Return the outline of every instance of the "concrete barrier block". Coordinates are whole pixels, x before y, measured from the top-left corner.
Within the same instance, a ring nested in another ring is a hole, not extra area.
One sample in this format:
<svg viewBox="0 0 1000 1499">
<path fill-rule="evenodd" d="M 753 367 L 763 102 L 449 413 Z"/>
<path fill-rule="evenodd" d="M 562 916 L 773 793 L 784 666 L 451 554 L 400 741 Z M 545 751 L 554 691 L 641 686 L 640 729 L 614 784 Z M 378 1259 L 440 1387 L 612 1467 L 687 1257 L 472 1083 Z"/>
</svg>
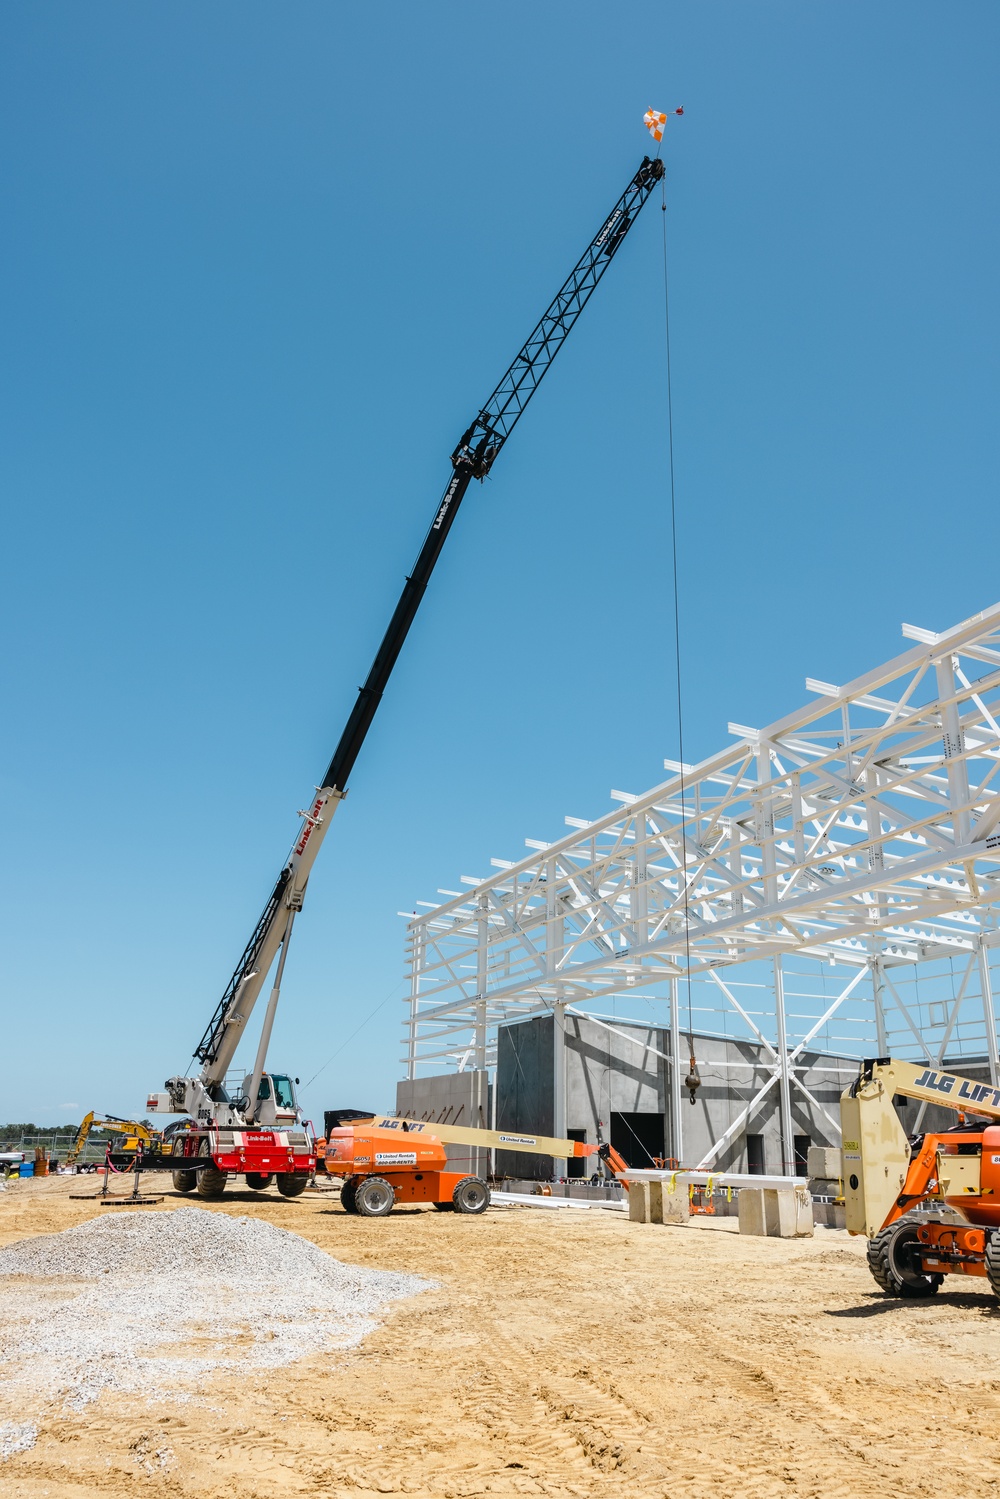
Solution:
<svg viewBox="0 0 1000 1499">
<path fill-rule="evenodd" d="M 800 1210 L 803 1224 L 802 1233 L 812 1233 L 811 1199 L 808 1212 L 808 1228 L 805 1227 L 805 1207 L 800 1205 L 800 1193 L 786 1190 L 741 1188 L 738 1195 L 739 1233 L 760 1236 L 791 1238 L 799 1235 Z"/>
<path fill-rule="evenodd" d="M 686 1185 L 677 1187 L 672 1191 L 667 1190 L 667 1184 L 661 1183 L 662 1189 L 662 1213 L 661 1220 L 663 1224 L 679 1226 L 687 1225 L 690 1217 L 690 1202 L 689 1193 Z"/>
<path fill-rule="evenodd" d="M 768 1236 L 787 1238 L 795 1237 L 797 1230 L 797 1215 L 798 1207 L 795 1193 L 791 1191 L 767 1190 L 765 1194 L 765 1215 Z"/>
<path fill-rule="evenodd" d="M 739 1232 L 746 1235 L 765 1236 L 767 1231 L 764 1202 L 765 1192 L 761 1189 L 741 1188 L 738 1194 L 738 1214 Z"/>
<path fill-rule="evenodd" d="M 664 1220 L 663 1212 L 664 1204 L 664 1182 L 657 1180 L 652 1180 L 647 1183 L 649 1191 L 649 1219 L 650 1223 L 662 1224 Z"/>
<path fill-rule="evenodd" d="M 840 1148 L 817 1146 L 810 1146 L 807 1153 L 807 1176 L 813 1178 L 838 1180 L 842 1174 L 842 1157 Z"/>
<path fill-rule="evenodd" d="M 628 1192 L 629 1206 L 629 1217 L 632 1222 L 650 1223 L 650 1195 L 649 1191 L 650 1183 L 646 1181 L 629 1182 Z"/>
<path fill-rule="evenodd" d="M 795 1230 L 796 1237 L 814 1237 L 814 1219 L 812 1198 L 807 1188 L 798 1188 L 794 1194 L 796 1205 Z"/>
</svg>

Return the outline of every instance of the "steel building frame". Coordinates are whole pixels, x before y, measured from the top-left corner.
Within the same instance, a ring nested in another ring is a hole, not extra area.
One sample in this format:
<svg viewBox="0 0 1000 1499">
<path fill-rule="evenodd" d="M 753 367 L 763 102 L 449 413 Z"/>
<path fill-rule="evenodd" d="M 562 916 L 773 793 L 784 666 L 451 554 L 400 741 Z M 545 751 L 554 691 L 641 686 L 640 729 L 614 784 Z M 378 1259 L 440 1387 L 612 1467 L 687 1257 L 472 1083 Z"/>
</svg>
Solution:
<svg viewBox="0 0 1000 1499">
<path fill-rule="evenodd" d="M 846 1002 L 864 998 L 880 1056 L 891 1045 L 939 1064 L 948 1049 L 981 1048 L 996 1086 L 1000 1072 L 989 954 L 1000 935 L 1000 608 L 998 604 L 942 633 L 903 625 L 913 648 L 842 687 L 807 679 L 812 703 L 761 730 L 729 724 L 737 743 L 693 767 L 666 760 L 670 779 L 642 795 L 612 792 L 617 809 L 591 822 L 566 817 L 571 833 L 554 844 L 525 840 L 531 854 L 518 863 L 494 859 L 498 872 L 487 878 L 462 877 L 469 889 L 409 920 L 407 948 L 410 978 L 405 1057 L 408 1077 L 427 1064 L 494 1065 L 496 1025 L 546 1011 L 556 1016 L 555 1134 L 565 1133 L 563 1033 L 566 1012 L 587 1014 L 638 989 L 662 995 L 672 1036 L 671 1095 L 675 1140 L 681 1139 L 681 1015 L 693 981 L 710 984 L 747 1036 L 765 1047 L 772 1075 L 701 1164 L 711 1163 L 772 1089 L 777 1088 L 786 1165 L 791 1159 L 791 1090 L 805 1090 L 795 1063 Z M 791 959 L 797 968 L 835 965 L 843 981 L 798 1035 L 789 1028 L 785 991 Z M 939 1036 L 932 1037 L 923 1006 L 905 993 L 908 978 L 947 958 L 958 987 L 940 1000 Z M 767 964 L 771 987 L 766 1012 L 751 1013 L 736 992 L 740 969 Z"/>
</svg>

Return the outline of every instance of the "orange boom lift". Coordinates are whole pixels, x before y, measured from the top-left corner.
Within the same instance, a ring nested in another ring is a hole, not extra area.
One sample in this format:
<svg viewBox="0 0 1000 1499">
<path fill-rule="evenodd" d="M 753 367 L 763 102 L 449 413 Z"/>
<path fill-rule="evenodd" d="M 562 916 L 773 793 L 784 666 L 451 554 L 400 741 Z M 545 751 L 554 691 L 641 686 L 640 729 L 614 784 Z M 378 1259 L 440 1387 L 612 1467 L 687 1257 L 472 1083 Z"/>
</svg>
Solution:
<svg viewBox="0 0 1000 1499">
<path fill-rule="evenodd" d="M 624 1160 L 609 1144 L 591 1145 L 567 1139 L 456 1126 L 373 1115 L 331 1127 L 328 1135 L 325 1162 L 327 1174 L 344 1179 L 340 1200 L 346 1211 L 364 1216 L 386 1216 L 398 1202 L 433 1204 L 437 1209 L 477 1215 L 489 1207 L 490 1193 L 486 1181 L 477 1176 L 449 1170 L 445 1144 L 463 1144 L 485 1149 L 544 1155 L 559 1159 L 600 1156 L 616 1180 L 628 1169 Z"/>
</svg>

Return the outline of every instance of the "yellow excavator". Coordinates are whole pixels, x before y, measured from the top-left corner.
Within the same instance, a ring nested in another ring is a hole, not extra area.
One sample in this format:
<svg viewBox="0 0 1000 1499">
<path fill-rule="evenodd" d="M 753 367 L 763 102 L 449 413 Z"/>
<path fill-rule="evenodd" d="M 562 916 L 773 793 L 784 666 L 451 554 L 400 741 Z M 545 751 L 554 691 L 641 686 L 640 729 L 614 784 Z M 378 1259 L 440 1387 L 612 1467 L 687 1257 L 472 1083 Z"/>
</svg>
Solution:
<svg viewBox="0 0 1000 1499">
<path fill-rule="evenodd" d="M 139 1122 L 119 1119 L 112 1116 L 99 1118 L 92 1110 L 82 1121 L 73 1144 L 65 1159 L 65 1165 L 73 1165 L 78 1162 L 92 1132 L 107 1132 L 121 1137 L 115 1144 L 116 1153 L 134 1155 L 141 1143 L 145 1151 L 155 1151 L 162 1138 L 160 1133 Z"/>
<path fill-rule="evenodd" d="M 842 1094 L 843 1171 L 847 1230 L 868 1237 L 868 1265 L 877 1284 L 888 1295 L 910 1299 L 935 1295 L 947 1273 L 983 1277 L 1000 1298 L 1000 1088 L 931 1067 L 885 1058 L 864 1061 L 859 1076 Z M 956 1110 L 957 1123 L 941 1131 L 905 1136 L 894 1102 L 897 1095 Z"/>
</svg>

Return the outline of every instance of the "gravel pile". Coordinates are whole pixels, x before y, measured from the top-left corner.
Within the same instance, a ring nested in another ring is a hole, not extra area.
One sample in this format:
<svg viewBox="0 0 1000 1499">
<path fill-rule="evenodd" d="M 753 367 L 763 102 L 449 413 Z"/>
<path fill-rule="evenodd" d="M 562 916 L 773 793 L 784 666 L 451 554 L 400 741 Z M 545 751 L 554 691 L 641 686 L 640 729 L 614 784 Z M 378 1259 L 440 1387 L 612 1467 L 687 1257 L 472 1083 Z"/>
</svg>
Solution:
<svg viewBox="0 0 1000 1499">
<path fill-rule="evenodd" d="M 38 1429 L 33 1423 L 9 1422 L 0 1422 L 0 1461 L 5 1461 L 15 1454 L 32 1449 L 37 1441 Z"/>
<path fill-rule="evenodd" d="M 299 1236 L 261 1221 L 186 1207 L 170 1213 L 131 1213 L 102 1217 L 56 1235 L 24 1240 L 0 1251 L 0 1379 L 7 1388 L 58 1396 L 72 1408 L 81 1408 L 106 1390 L 185 1399 L 215 1370 L 273 1369 L 320 1351 L 354 1347 L 374 1325 L 375 1313 L 387 1302 L 415 1294 L 432 1284 L 417 1277 L 344 1265 Z M 6 1278 L 33 1277 L 33 1287 Z"/>
</svg>

